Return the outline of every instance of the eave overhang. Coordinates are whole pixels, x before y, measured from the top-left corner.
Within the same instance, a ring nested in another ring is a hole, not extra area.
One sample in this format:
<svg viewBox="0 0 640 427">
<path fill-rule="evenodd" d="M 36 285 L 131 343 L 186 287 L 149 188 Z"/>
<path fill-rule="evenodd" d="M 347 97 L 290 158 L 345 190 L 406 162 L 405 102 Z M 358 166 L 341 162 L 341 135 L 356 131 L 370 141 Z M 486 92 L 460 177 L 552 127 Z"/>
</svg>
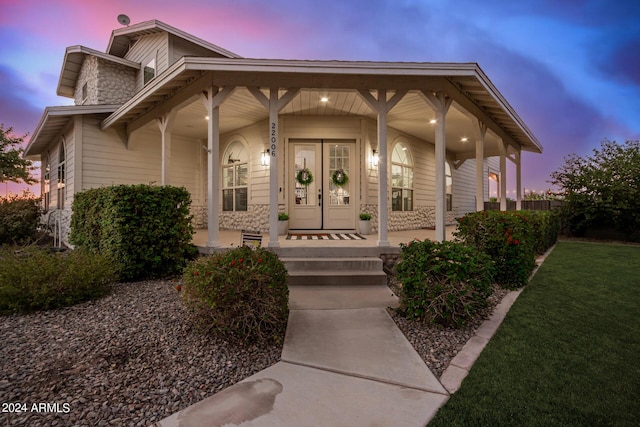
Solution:
<svg viewBox="0 0 640 427">
<path fill-rule="evenodd" d="M 98 114 L 107 115 L 113 113 L 120 105 L 96 105 L 94 106 L 64 106 L 46 107 L 42 116 L 24 152 L 24 158 L 35 159 L 44 152 L 49 145 L 62 133 L 70 121 L 74 116 L 81 115 Z"/>
<path fill-rule="evenodd" d="M 126 125 L 158 106 L 193 83 L 222 87 L 229 86 L 266 88 L 270 87 L 312 89 L 368 90 L 385 89 L 392 91 L 397 90 L 442 90 L 454 99 L 457 103 L 477 117 L 508 143 L 526 151 L 541 153 L 543 147 L 476 63 L 413 63 L 281 60 L 184 57 L 151 82 L 142 90 L 101 123 L 102 130 L 117 125 Z"/>
<path fill-rule="evenodd" d="M 240 58 L 240 56 L 232 52 L 166 24 L 157 20 L 151 20 L 118 29 L 113 31 L 106 52 L 109 54 L 120 57 L 124 57 L 134 41 L 143 36 L 165 32 L 205 48 L 219 55 L 229 58 Z"/>
</svg>

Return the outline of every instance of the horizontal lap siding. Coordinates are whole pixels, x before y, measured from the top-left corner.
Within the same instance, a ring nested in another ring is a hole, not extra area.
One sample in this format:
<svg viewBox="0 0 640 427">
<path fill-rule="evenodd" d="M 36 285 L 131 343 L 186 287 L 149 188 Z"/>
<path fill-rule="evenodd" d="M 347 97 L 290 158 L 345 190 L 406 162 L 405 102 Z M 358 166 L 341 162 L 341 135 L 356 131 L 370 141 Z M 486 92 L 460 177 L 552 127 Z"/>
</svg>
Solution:
<svg viewBox="0 0 640 427">
<path fill-rule="evenodd" d="M 109 130 L 104 132 L 100 130 L 98 120 L 86 118 L 83 123 L 83 138 L 84 136 L 82 169 L 83 177 L 83 190 L 104 186 L 128 184 L 147 184 L 154 183 L 159 184 L 161 179 L 161 144 L 158 135 L 149 134 L 149 132 L 137 134 L 131 139 L 128 150 L 114 132 Z"/>
<path fill-rule="evenodd" d="M 143 86 L 143 69 L 145 64 L 150 60 L 156 58 L 156 76 L 160 74 L 169 67 L 169 59 L 168 46 L 169 42 L 167 33 L 161 33 L 141 37 L 127 53 L 124 58 L 142 64 L 136 83 L 136 91 L 139 91 Z"/>
<path fill-rule="evenodd" d="M 457 169 L 452 168 L 453 187 L 452 191 L 453 197 L 453 205 L 457 210 L 457 214 L 461 216 L 476 210 L 475 198 L 476 194 L 476 163 L 475 159 L 470 159 L 466 161 Z"/>
</svg>

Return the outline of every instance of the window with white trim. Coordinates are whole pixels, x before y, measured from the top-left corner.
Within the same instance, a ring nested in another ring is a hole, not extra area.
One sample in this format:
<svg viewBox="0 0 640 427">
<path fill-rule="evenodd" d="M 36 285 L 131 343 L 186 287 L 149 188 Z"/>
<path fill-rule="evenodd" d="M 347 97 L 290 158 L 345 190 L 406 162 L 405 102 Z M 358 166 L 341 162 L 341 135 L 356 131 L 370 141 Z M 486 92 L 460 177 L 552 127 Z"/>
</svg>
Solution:
<svg viewBox="0 0 640 427">
<path fill-rule="evenodd" d="M 449 162 L 445 161 L 445 174 L 446 196 L 446 211 L 453 211 L 452 192 L 452 172 L 451 167 Z"/>
<path fill-rule="evenodd" d="M 155 58 L 153 59 L 152 59 L 144 66 L 143 71 L 143 84 L 145 85 L 150 81 L 156 76 L 156 62 Z"/>
<path fill-rule="evenodd" d="M 413 211 L 413 162 L 411 154 L 406 144 L 402 142 L 397 142 L 393 148 L 391 158 L 391 176 L 392 198 L 392 211 Z"/>
<path fill-rule="evenodd" d="M 57 173 L 58 180 L 57 185 L 57 205 L 58 209 L 64 209 L 65 195 L 66 173 L 66 159 L 65 152 L 64 141 L 60 143 L 59 156 L 58 166 Z"/>
<path fill-rule="evenodd" d="M 50 186 L 51 166 L 50 157 L 47 153 L 43 162 L 43 166 L 42 170 L 43 175 L 42 184 L 42 193 L 43 207 L 45 211 L 48 211 L 50 204 Z"/>
<path fill-rule="evenodd" d="M 243 143 L 239 141 L 234 141 L 229 145 L 224 154 L 222 160 L 222 194 L 223 198 L 222 203 L 223 211 L 247 211 L 248 205 L 248 162 L 249 158 L 247 149 Z"/>
</svg>

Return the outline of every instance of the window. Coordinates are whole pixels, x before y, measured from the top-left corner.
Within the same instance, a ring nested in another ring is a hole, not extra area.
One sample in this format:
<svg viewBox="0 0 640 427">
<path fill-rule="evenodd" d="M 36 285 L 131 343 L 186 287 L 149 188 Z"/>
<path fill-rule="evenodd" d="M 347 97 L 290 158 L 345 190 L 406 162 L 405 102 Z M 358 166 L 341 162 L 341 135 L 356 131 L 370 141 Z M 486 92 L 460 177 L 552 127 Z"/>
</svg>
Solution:
<svg viewBox="0 0 640 427">
<path fill-rule="evenodd" d="M 453 211 L 452 194 L 452 173 L 450 163 L 445 161 L 445 174 L 446 196 L 446 211 Z"/>
<path fill-rule="evenodd" d="M 85 82 L 82 87 L 81 92 L 82 99 L 81 104 L 85 104 L 87 100 L 88 96 L 88 84 L 89 83 Z"/>
<path fill-rule="evenodd" d="M 151 60 L 144 66 L 143 73 L 143 80 L 144 86 L 156 76 L 156 62 L 155 58 Z"/>
<path fill-rule="evenodd" d="M 222 159 L 222 163 L 223 211 L 247 211 L 248 201 L 248 153 L 243 143 L 239 141 L 233 141 L 226 150 Z"/>
<path fill-rule="evenodd" d="M 65 163 L 65 154 L 64 141 L 60 142 L 59 158 L 57 174 L 58 175 L 57 192 L 57 205 L 58 209 L 63 209 L 65 200 L 65 184 L 66 178 Z"/>
<path fill-rule="evenodd" d="M 392 152 L 391 161 L 392 211 L 409 211 L 413 210 L 413 163 L 412 158 L 407 146 L 403 142 L 398 142 L 394 147 Z"/>
<path fill-rule="evenodd" d="M 44 206 L 43 207 L 45 211 L 48 211 L 50 203 L 50 176 L 51 170 L 50 172 L 51 167 L 49 155 L 47 154 L 43 163 L 43 173 L 42 188 L 43 202 Z"/>
</svg>

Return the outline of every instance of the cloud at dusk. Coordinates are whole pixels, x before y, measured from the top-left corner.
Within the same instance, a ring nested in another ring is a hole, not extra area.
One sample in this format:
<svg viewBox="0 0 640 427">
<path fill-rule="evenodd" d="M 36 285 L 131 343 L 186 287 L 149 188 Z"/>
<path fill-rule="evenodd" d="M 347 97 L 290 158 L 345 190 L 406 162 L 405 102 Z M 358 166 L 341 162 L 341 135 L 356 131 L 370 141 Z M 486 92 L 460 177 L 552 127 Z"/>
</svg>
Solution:
<svg viewBox="0 0 640 427">
<path fill-rule="evenodd" d="M 615 7 L 605 0 L 524 0 L 512 2 L 500 0 L 349 0 L 270 0 L 184 0 L 180 2 L 165 0 L 108 1 L 0 0 L 0 120 L 21 135 L 33 131 L 45 106 L 70 104 L 71 100 L 55 94 L 65 48 L 72 45 L 82 45 L 105 52 L 112 31 L 120 27 L 116 20 L 117 14 L 126 13 L 133 23 L 157 19 L 240 55 L 253 58 L 358 60 L 412 62 L 477 62 L 544 146 L 543 155 L 524 154 L 523 182 L 526 187 L 544 189 L 550 173 L 562 164 L 562 158 L 571 153 L 588 154 L 605 138 L 621 141 L 640 137 L 640 2 L 616 2 Z"/>
</svg>

